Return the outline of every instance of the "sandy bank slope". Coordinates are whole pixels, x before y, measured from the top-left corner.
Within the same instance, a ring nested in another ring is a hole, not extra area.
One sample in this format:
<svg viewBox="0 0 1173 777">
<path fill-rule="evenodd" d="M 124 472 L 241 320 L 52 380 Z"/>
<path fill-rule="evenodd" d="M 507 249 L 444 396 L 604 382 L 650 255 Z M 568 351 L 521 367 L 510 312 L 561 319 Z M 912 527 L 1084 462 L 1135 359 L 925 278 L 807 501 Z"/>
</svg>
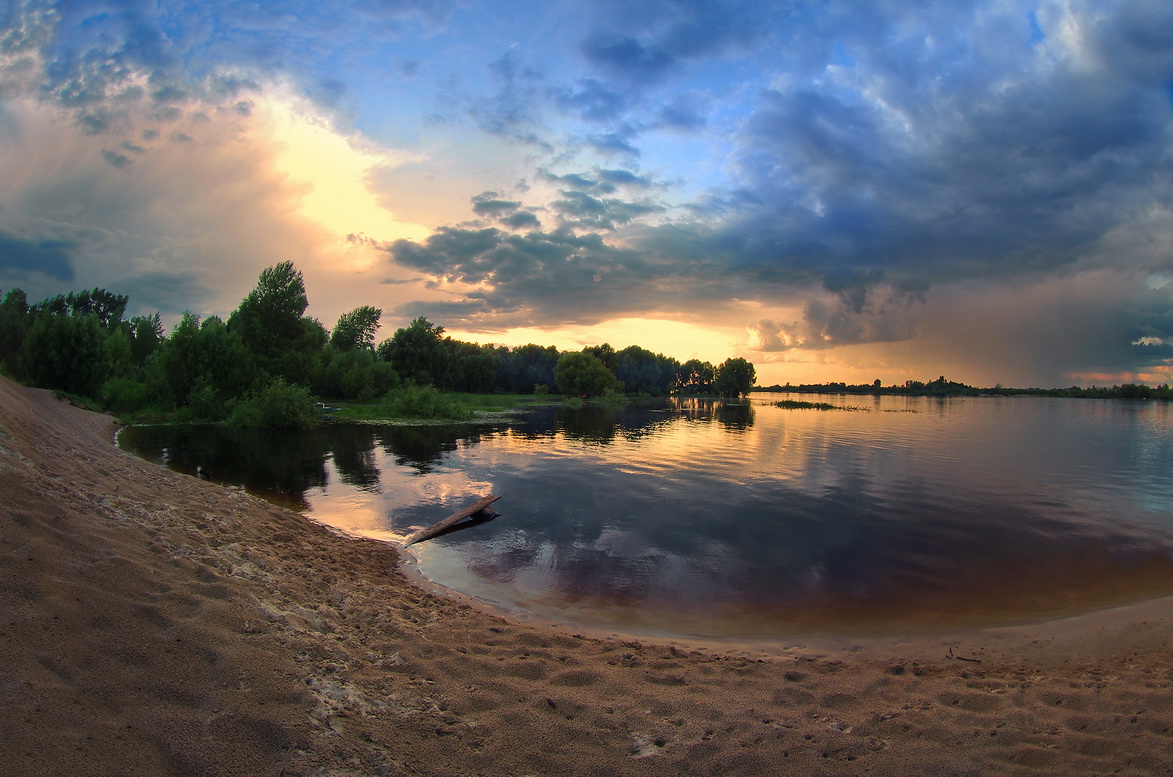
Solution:
<svg viewBox="0 0 1173 777">
<path fill-rule="evenodd" d="M 237 492 L 163 470 L 114 449 L 109 419 L 71 408 L 46 392 L 22 389 L 0 378 L 0 766 L 1 774 L 383 775 L 956 774 L 1165 774 L 1173 763 L 1173 695 L 1169 692 L 1168 609 L 1153 609 L 1122 632 L 1118 620 L 1098 621 L 1095 650 L 1069 661 L 1053 647 L 1088 627 L 1068 624 L 1066 639 L 1018 633 L 1000 649 L 965 646 L 982 664 L 919 655 L 842 661 L 783 658 L 766 661 L 583 638 L 510 623 L 420 590 L 396 572 L 397 551 L 378 542 L 344 539 L 295 515 Z"/>
</svg>

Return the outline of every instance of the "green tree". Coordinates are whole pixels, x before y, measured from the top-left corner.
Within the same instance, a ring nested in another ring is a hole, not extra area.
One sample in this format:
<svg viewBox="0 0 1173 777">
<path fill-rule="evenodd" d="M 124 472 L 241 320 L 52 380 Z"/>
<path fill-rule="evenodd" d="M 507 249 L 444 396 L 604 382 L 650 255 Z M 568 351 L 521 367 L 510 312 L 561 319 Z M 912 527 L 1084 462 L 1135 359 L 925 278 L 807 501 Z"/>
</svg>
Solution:
<svg viewBox="0 0 1173 777">
<path fill-rule="evenodd" d="M 610 344 L 605 343 L 600 345 L 590 346 L 583 348 L 583 352 L 593 355 L 600 360 L 609 371 L 615 373 L 617 366 L 617 353 Z"/>
<path fill-rule="evenodd" d="M 497 385 L 504 390 L 513 393 L 531 393 L 541 387 L 547 391 L 555 388 L 554 369 L 561 354 L 554 346 L 541 346 L 533 344 L 527 344 L 509 349 L 502 347 L 499 351 Z"/>
<path fill-rule="evenodd" d="M 97 316 L 92 314 L 79 317 L 63 314 L 41 314 L 36 317 L 27 334 L 24 345 L 25 363 L 24 372 L 30 381 L 38 386 L 63 390 L 77 395 L 96 396 L 98 389 L 112 373 L 108 336 Z"/>
<path fill-rule="evenodd" d="M 95 288 L 91 290 L 84 290 L 80 292 L 70 292 L 65 298 L 65 302 L 69 306 L 71 314 L 76 317 L 95 315 L 103 329 L 112 330 L 120 324 L 129 300 L 126 295 L 119 295 L 100 288 Z"/>
<path fill-rule="evenodd" d="M 422 385 L 437 383 L 436 376 L 446 372 L 448 355 L 442 352 L 444 327 L 435 325 L 424 317 L 416 317 L 408 327 L 398 329 L 390 339 L 381 343 L 378 352 L 381 359 L 390 362 L 399 375 Z"/>
<path fill-rule="evenodd" d="M 257 285 L 246 297 L 228 319 L 228 329 L 239 336 L 246 349 L 263 361 L 262 366 L 267 368 L 285 352 L 294 350 L 307 334 L 302 318 L 308 304 L 301 272 L 296 270 L 292 262 L 284 262 L 261 271 Z"/>
<path fill-rule="evenodd" d="M 560 393 L 571 396 L 600 396 L 609 388 L 614 388 L 616 383 L 614 375 L 597 356 L 585 351 L 565 353 L 559 359 L 554 370 L 554 377 Z"/>
<path fill-rule="evenodd" d="M 156 352 L 162 343 L 164 335 L 164 331 L 160 313 L 157 312 L 150 316 L 133 316 L 124 326 L 128 333 L 131 345 L 131 357 L 134 364 L 140 367 L 144 365 L 149 357 Z"/>
<path fill-rule="evenodd" d="M 370 306 L 361 306 L 339 317 L 330 338 L 330 345 L 340 351 L 345 351 L 357 349 L 374 350 L 374 337 L 379 325 L 382 311 Z"/>
<path fill-rule="evenodd" d="M 717 368 L 715 386 L 718 393 L 724 396 L 743 396 L 748 394 L 756 381 L 756 372 L 753 364 L 740 357 L 735 357 L 726 360 Z"/>
<path fill-rule="evenodd" d="M 323 366 L 321 379 L 314 385 L 321 396 L 368 401 L 384 395 L 399 384 L 399 376 L 389 363 L 377 360 L 373 352 L 365 349 L 356 349 L 340 351 L 328 346 L 323 353 Z"/>
<path fill-rule="evenodd" d="M 654 395 L 667 395 L 674 386 L 681 366 L 676 360 L 634 345 L 623 349 L 615 355 L 615 376 L 628 393 L 644 393 Z"/>
<path fill-rule="evenodd" d="M 0 305 L 0 366 L 15 373 L 19 372 L 22 365 L 22 357 L 25 338 L 31 322 L 28 315 L 29 308 L 25 292 L 17 287 L 8 291 Z"/>
<path fill-rule="evenodd" d="M 229 402 L 244 393 L 256 375 L 253 364 L 238 334 L 230 330 L 218 317 L 212 316 L 202 322 L 197 314 L 186 312 L 160 349 L 156 361 L 156 381 L 162 384 L 163 392 L 177 405 L 196 405 L 196 415 L 202 420 L 220 420 L 227 413 Z"/>
<path fill-rule="evenodd" d="M 716 374 L 716 370 L 711 363 L 697 359 L 690 359 L 681 366 L 678 381 L 678 390 L 685 394 L 707 394 L 712 392 Z"/>
</svg>

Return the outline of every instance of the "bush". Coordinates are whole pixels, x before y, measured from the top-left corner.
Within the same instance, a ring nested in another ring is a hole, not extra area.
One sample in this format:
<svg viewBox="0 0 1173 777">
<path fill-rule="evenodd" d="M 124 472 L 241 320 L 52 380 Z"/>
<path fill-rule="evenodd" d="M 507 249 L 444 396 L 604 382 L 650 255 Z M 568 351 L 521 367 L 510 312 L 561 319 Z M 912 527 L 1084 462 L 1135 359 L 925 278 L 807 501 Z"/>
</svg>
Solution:
<svg viewBox="0 0 1173 777">
<path fill-rule="evenodd" d="M 222 421 L 230 415 L 231 405 L 223 401 L 220 395 L 210 381 L 202 377 L 196 381 L 194 387 L 188 395 L 185 407 L 180 409 L 179 417 L 191 422 L 215 422 Z"/>
<path fill-rule="evenodd" d="M 395 415 L 403 417 L 454 420 L 464 420 L 472 416 L 472 412 L 470 408 L 452 398 L 433 386 L 421 386 L 409 381 L 387 394 L 384 403 L 388 410 Z"/>
<path fill-rule="evenodd" d="M 313 398 L 305 387 L 287 384 L 282 378 L 277 378 L 258 393 L 253 394 L 236 406 L 230 418 L 230 423 L 248 428 L 281 429 L 308 429 L 320 423 L 320 413 Z"/>
<path fill-rule="evenodd" d="M 155 399 L 155 390 L 147 383 L 127 378 L 115 378 L 105 382 L 99 391 L 99 399 L 103 409 L 120 414 L 136 412 L 149 406 Z"/>
<path fill-rule="evenodd" d="M 612 409 L 619 409 L 625 407 L 628 403 L 628 398 L 622 393 L 608 387 L 598 399 L 599 404 Z"/>
</svg>

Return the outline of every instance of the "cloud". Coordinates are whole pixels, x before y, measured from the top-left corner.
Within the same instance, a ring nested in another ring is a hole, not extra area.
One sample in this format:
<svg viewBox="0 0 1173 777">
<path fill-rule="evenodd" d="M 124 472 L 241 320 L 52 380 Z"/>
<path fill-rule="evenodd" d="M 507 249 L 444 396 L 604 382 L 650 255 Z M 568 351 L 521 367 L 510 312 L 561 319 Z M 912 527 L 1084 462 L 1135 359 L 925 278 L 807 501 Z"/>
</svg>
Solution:
<svg viewBox="0 0 1173 777">
<path fill-rule="evenodd" d="M 480 216 L 504 217 L 512 213 L 520 207 L 521 203 L 517 201 L 500 200 L 497 192 L 485 192 L 472 198 L 473 212 Z"/>
<path fill-rule="evenodd" d="M 494 228 L 474 229 L 443 227 L 421 244 L 401 239 L 386 248 L 395 264 L 437 278 L 437 288 L 446 288 L 456 299 L 408 305 L 401 309 L 404 314 L 434 316 L 456 328 L 505 328 L 519 326 L 552 326 L 564 323 L 595 323 L 613 317 L 652 313 L 694 303 L 701 309 L 714 307 L 707 297 L 710 292 L 691 285 L 668 260 L 609 244 L 593 233 L 579 235 L 563 230 L 548 232 L 535 229 L 524 234 L 506 233 Z"/>
<path fill-rule="evenodd" d="M 734 0 L 717 4 L 670 0 L 666 2 L 634 4 L 611 0 L 596 5 L 592 29 L 580 43 L 580 50 L 588 62 L 610 77 L 629 84 L 656 85 L 689 64 L 737 51 L 745 51 L 769 35 L 786 12 L 751 0 Z"/>
<path fill-rule="evenodd" d="M 5 276 L 18 279 L 37 273 L 62 281 L 70 282 L 74 279 L 73 260 L 77 245 L 69 241 L 46 239 L 32 239 L 22 238 L 0 230 L 0 271 Z"/>
<path fill-rule="evenodd" d="M 990 332 L 1024 341 L 1002 349 L 1018 371 L 1166 368 L 1171 288 L 1142 285 L 1171 266 L 1173 7 L 1157 0 L 1102 4 L 1083 0 L 854 4 L 603 0 L 555 7 L 567 22 L 538 28 L 484 5 L 408 0 L 257 4 L 81 0 L 13 6 L 0 24 L 0 132 L 13 142 L 0 147 L 0 229 L 10 242 L 0 280 L 27 277 L 45 289 L 60 281 L 137 283 L 148 300 L 172 307 L 184 295 L 221 308 L 249 287 L 259 267 L 285 258 L 346 274 L 368 272 L 378 244 L 431 287 L 396 276 L 393 305 L 451 315 L 453 324 L 582 322 L 611 316 L 738 317 L 766 356 L 885 346 L 911 362 L 916 347 L 944 361 L 973 341 L 972 358 L 996 369 L 1000 347 Z M 311 176 L 289 160 L 313 156 L 274 128 L 275 105 L 294 104 L 343 158 L 386 159 L 357 176 L 331 162 Z M 387 143 L 403 138 L 421 150 L 408 164 L 351 129 L 364 124 Z M 1029 310 L 1045 311 L 1084 338 L 1030 320 Z M 382 197 L 373 211 L 351 208 L 374 185 Z M 339 171 L 354 198 L 336 196 Z M 1109 286 L 1101 296 L 1089 291 L 1092 279 Z"/>
<path fill-rule="evenodd" d="M 124 168 L 132 164 L 133 160 L 129 157 L 120 153 L 108 150 L 102 150 L 102 155 L 106 162 L 116 168 Z"/>
</svg>

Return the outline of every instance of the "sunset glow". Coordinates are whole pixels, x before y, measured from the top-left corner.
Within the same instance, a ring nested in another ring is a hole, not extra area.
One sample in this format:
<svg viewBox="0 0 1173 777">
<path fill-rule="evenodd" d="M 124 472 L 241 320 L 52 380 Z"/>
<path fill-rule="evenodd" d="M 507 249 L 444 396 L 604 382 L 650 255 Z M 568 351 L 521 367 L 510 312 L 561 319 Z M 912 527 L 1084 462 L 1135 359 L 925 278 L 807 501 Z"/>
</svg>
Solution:
<svg viewBox="0 0 1173 777">
<path fill-rule="evenodd" d="M 31 300 L 95 285 L 131 296 L 129 313 L 229 315 L 265 268 L 289 260 L 305 273 L 311 315 L 329 327 L 346 311 L 367 304 L 383 310 L 380 340 L 421 315 L 465 341 L 506 344 L 639 346 L 680 359 L 744 357 L 756 364 L 759 384 L 949 378 L 976 385 L 1058 386 L 1173 379 L 1173 96 L 1172 6 L 1167 3 L 1032 0 L 865 5 L 832 3 L 624 3 L 408 2 L 246 6 L 173 0 L 144 5 L 83 2 L 18 5 L 0 39 L 0 290 L 23 288 Z"/>
</svg>

